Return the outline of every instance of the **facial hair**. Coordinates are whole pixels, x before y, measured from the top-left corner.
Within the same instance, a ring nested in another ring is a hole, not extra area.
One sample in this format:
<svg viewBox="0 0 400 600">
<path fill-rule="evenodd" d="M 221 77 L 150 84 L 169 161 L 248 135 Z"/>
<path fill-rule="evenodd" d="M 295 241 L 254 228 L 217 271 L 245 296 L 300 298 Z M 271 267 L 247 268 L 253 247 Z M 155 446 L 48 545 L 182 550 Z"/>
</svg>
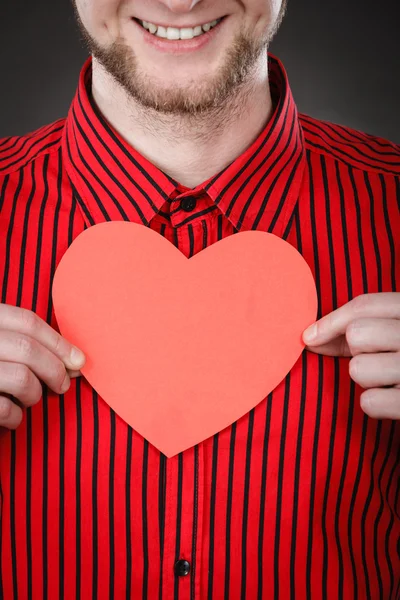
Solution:
<svg viewBox="0 0 400 600">
<path fill-rule="evenodd" d="M 101 46 L 90 34 L 82 22 L 75 3 L 73 1 L 78 26 L 87 49 L 126 92 L 128 96 L 138 103 L 142 108 L 155 111 L 160 116 L 167 115 L 189 119 L 214 114 L 223 113 L 227 106 L 242 92 L 246 93 L 245 89 L 262 56 L 267 60 L 266 52 L 271 41 L 277 31 L 285 13 L 286 0 L 282 5 L 278 19 L 260 39 L 255 39 L 251 32 L 245 31 L 239 32 L 227 52 L 224 63 L 212 77 L 200 81 L 193 80 L 183 87 L 172 87 L 159 86 L 151 75 L 143 71 L 133 49 L 122 40 L 118 39 L 108 46 Z"/>
</svg>

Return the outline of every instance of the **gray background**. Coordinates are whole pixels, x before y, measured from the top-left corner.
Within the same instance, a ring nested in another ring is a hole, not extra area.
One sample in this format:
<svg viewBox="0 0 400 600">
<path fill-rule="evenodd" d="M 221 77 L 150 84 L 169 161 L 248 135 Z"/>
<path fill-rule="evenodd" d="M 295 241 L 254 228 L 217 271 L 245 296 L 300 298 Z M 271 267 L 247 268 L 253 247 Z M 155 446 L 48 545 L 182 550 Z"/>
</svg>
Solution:
<svg viewBox="0 0 400 600">
<path fill-rule="evenodd" d="M 288 14 L 270 50 L 284 62 L 299 110 L 319 118 L 347 125 L 400 143 L 400 97 L 399 0 L 289 0 Z M 0 136 L 24 134 L 66 115 L 71 100 L 76 88 L 79 72 L 86 56 L 75 25 L 70 0 L 5 0 L 1 8 L 0 39 L 1 86 L 0 99 Z"/>
</svg>

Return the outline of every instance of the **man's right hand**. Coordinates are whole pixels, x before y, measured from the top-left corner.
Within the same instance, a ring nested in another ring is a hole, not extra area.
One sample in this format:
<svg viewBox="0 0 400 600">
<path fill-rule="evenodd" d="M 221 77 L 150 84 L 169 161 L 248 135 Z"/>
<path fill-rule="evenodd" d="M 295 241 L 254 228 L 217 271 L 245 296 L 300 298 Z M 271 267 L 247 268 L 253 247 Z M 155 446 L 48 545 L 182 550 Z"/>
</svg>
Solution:
<svg viewBox="0 0 400 600">
<path fill-rule="evenodd" d="M 37 404 L 42 396 L 42 381 L 57 394 L 65 393 L 70 388 L 70 378 L 79 376 L 85 361 L 85 355 L 70 343 L 33 312 L 29 310 L 0 303 L 0 427 L 11 429 L 18 427 L 22 420 L 23 414 L 21 407 L 29 407 Z M 20 406 L 8 396 L 12 396 L 19 402 Z"/>
</svg>

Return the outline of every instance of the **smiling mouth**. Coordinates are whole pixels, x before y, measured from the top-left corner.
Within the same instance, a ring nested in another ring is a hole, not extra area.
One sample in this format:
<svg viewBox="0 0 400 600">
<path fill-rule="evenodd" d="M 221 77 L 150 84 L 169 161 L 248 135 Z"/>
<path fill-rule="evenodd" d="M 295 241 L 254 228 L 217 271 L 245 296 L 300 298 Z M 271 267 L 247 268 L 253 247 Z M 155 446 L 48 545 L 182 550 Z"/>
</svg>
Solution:
<svg viewBox="0 0 400 600">
<path fill-rule="evenodd" d="M 174 27 L 167 27 L 155 24 L 135 18 L 134 19 L 136 23 L 137 23 L 149 33 L 157 37 L 173 41 L 174 40 L 189 40 L 203 35 L 218 26 L 225 17 L 223 17 L 210 22 L 193 27 L 184 27 L 180 28 Z"/>
</svg>

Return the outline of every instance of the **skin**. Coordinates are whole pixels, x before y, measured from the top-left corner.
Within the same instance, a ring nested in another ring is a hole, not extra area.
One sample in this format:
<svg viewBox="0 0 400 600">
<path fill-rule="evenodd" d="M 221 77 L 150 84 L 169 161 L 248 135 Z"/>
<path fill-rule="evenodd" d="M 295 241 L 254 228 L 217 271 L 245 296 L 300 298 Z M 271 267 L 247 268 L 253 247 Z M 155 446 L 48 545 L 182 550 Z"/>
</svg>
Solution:
<svg viewBox="0 0 400 600">
<path fill-rule="evenodd" d="M 32 311 L 0 303 L 0 388 L 2 392 L 0 396 L 0 426 L 10 429 L 15 429 L 21 422 L 23 418 L 23 408 L 33 406 L 40 401 L 42 394 L 42 381 L 57 394 L 65 393 L 70 388 L 70 378 L 80 375 L 79 369 L 84 365 L 85 358 L 82 352 L 77 348 L 78 356 L 73 355 L 73 346 Z"/>
<path fill-rule="evenodd" d="M 274 111 L 269 89 L 266 50 L 284 15 L 286 2 L 279 0 L 77 0 L 74 5 L 79 26 L 93 57 L 93 97 L 103 115 L 126 140 L 159 168 L 188 187 L 193 187 L 217 173 L 239 156 L 258 136 Z M 370 417 L 400 419 L 400 292 L 362 295 L 320 320 L 303 334 L 308 350 L 326 355 L 352 357 L 349 363 L 349 375 L 366 390 L 361 395 L 361 407 Z M 65 393 L 69 389 L 71 377 L 79 376 L 86 357 L 72 361 L 72 346 L 39 317 L 26 309 L 0 304 L 0 426 L 15 430 L 23 419 L 23 408 L 40 402 L 43 382 L 57 394 Z M 179 27 L 200 25 L 226 15 L 224 27 L 218 35 L 218 44 L 210 43 L 206 47 L 185 55 L 163 54 L 143 43 L 140 31 L 132 25 L 132 16 L 152 23 Z"/>
<path fill-rule="evenodd" d="M 303 338 L 310 351 L 330 356 L 352 357 L 349 363 L 349 373 L 352 379 L 366 390 L 360 396 L 361 409 L 371 417 L 381 419 L 400 419 L 400 292 L 361 295 L 321 319 L 304 332 Z"/>
<path fill-rule="evenodd" d="M 256 139 L 268 121 L 273 110 L 268 81 L 267 47 L 275 33 L 283 16 L 286 3 L 279 0 L 76 0 L 75 6 L 78 23 L 93 59 L 92 94 L 99 108 L 118 132 L 145 157 L 162 170 L 188 187 L 194 187 L 226 167 Z M 205 47 L 185 55 L 162 53 L 143 42 L 142 32 L 131 19 L 136 17 L 152 23 L 174 26 L 200 25 L 223 16 L 227 17 L 216 39 Z"/>
</svg>

